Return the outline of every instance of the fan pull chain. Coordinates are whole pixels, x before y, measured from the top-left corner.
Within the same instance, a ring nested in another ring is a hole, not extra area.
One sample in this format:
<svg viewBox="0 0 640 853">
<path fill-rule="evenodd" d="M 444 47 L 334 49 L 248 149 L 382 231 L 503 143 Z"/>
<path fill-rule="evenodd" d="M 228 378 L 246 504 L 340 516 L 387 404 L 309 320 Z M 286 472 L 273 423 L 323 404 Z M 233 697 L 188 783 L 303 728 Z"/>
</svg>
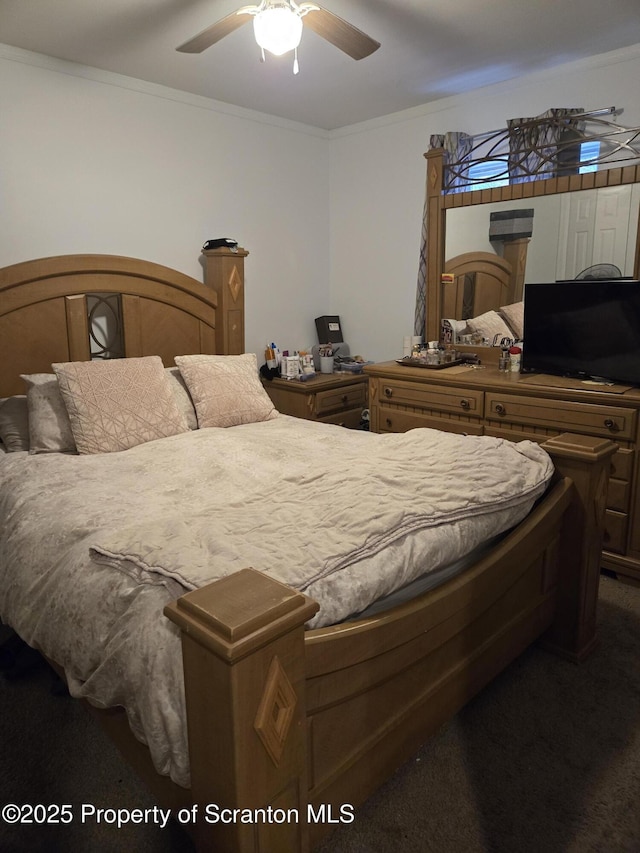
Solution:
<svg viewBox="0 0 640 853">
<path fill-rule="evenodd" d="M 261 47 L 261 51 L 260 62 L 264 63 L 266 60 L 264 49 L 264 48 Z"/>
<path fill-rule="evenodd" d="M 299 72 L 299 68 L 297 52 L 297 46 L 294 50 L 294 55 L 293 72 L 296 76 Z"/>
</svg>

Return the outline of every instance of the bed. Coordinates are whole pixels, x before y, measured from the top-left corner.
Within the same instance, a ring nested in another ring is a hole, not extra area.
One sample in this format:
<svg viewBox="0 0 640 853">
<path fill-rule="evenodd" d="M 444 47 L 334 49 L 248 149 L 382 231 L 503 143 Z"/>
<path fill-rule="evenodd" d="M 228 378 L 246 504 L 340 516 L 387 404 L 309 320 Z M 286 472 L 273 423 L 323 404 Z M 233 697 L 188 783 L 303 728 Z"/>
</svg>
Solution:
<svg viewBox="0 0 640 853">
<path fill-rule="evenodd" d="M 243 353 L 245 250 L 216 249 L 203 253 L 204 283 L 147 261 L 107 256 L 66 256 L 26 262 L 0 270 L 0 397 L 13 400 L 25 393 L 24 375 L 50 377 L 28 387 L 51 388 L 51 375 L 71 420 L 75 448 L 9 452 L 0 457 L 4 523 L 0 568 L 0 615 L 63 672 L 74 695 L 84 698 L 162 804 L 192 833 L 201 851 L 308 850 L 338 823 L 352 822 L 355 810 L 423 741 L 535 640 L 576 662 L 596 645 L 596 608 L 603 519 L 612 442 L 563 434 L 539 446 L 418 429 L 402 435 L 381 436 L 288 418 L 274 411 L 258 383 L 256 358 Z M 163 399 L 164 413 L 142 440 L 126 444 L 138 425 L 90 431 L 84 389 L 117 374 L 120 389 L 133 371 L 143 370 L 141 411 Z M 455 556 L 462 558 L 473 535 L 479 548 L 450 579 L 375 613 L 366 608 L 388 590 L 386 575 L 393 565 L 401 588 L 420 576 L 426 560 L 453 541 Z M 118 294 L 125 359 L 90 363 L 87 294 Z M 490 544 L 472 528 L 469 517 L 496 524 Z M 129 699 L 131 686 L 161 689 L 160 695 Z M 214 374 L 228 392 L 224 399 L 207 395 Z M 442 462 L 448 452 L 458 469 Z M 162 747 L 149 736 L 160 730 Z M 97 660 L 96 646 L 110 653 Z"/>
</svg>

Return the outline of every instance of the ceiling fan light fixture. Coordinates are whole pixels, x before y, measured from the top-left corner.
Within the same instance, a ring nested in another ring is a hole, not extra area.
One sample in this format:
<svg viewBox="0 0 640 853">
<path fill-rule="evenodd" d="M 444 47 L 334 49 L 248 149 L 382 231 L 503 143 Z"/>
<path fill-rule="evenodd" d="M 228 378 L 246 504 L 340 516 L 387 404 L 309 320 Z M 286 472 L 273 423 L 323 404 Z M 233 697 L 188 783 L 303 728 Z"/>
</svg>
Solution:
<svg viewBox="0 0 640 853">
<path fill-rule="evenodd" d="M 300 15 L 288 6 L 282 6 L 268 7 L 256 14 L 253 20 L 254 32 L 257 44 L 262 48 L 277 56 L 298 48 L 301 40 L 303 25 Z"/>
</svg>

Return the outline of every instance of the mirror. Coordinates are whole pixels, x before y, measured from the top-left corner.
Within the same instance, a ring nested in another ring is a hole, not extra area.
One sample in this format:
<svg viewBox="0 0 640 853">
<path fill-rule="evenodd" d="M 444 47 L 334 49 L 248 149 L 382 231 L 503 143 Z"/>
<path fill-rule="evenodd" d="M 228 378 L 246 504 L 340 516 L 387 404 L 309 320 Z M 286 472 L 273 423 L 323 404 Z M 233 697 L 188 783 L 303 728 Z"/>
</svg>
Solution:
<svg viewBox="0 0 640 853">
<path fill-rule="evenodd" d="M 425 154 L 427 161 L 427 199 L 425 209 L 427 236 L 426 269 L 426 310 L 425 333 L 427 341 L 441 338 L 441 318 L 459 319 L 444 312 L 442 276 L 450 259 L 478 252 L 483 261 L 493 258 L 508 260 L 511 270 L 508 282 L 500 287 L 492 285 L 493 299 L 501 305 L 521 300 L 524 282 L 572 279 L 588 267 L 598 263 L 612 263 L 619 267 L 623 275 L 640 277 L 640 164 L 616 167 L 583 174 L 550 178 L 500 187 L 444 193 L 444 149 L 433 149 Z M 532 236 L 523 240 L 491 242 L 489 238 L 490 213 L 513 209 L 534 211 Z M 474 308 L 467 307 L 467 317 Z M 448 299 L 447 311 L 453 302 Z"/>
<path fill-rule="evenodd" d="M 612 264 L 620 269 L 622 276 L 633 276 L 640 205 L 640 184 L 589 189 L 568 193 L 530 198 L 523 202 L 497 202 L 450 209 L 446 213 L 445 264 L 453 258 L 464 253 L 482 251 L 504 257 L 505 242 L 489 240 L 490 214 L 524 208 L 533 210 L 532 234 L 526 253 L 525 281 L 541 282 L 575 278 L 587 268 L 597 264 Z"/>
</svg>

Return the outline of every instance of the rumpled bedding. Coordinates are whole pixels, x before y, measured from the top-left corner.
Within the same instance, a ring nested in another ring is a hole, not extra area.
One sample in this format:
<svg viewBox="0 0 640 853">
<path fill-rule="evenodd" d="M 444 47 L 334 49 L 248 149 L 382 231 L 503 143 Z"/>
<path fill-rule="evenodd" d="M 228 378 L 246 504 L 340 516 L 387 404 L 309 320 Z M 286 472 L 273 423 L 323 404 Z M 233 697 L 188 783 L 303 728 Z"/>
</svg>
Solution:
<svg viewBox="0 0 640 853">
<path fill-rule="evenodd" d="M 134 735 L 148 745 L 157 771 L 188 787 L 189 775 L 179 630 L 161 614 L 165 604 L 187 591 L 250 565 L 315 597 L 321 608 L 309 627 L 333 624 L 365 609 L 371 602 L 411 582 L 418 575 L 445 565 L 522 520 L 553 474 L 551 459 L 537 444 L 416 429 L 403 434 L 378 435 L 281 416 L 259 424 L 198 430 L 147 443 L 123 452 L 90 456 L 5 454 L 0 459 L 0 619 L 65 669 L 72 695 L 85 698 L 99 707 L 124 706 Z"/>
</svg>

